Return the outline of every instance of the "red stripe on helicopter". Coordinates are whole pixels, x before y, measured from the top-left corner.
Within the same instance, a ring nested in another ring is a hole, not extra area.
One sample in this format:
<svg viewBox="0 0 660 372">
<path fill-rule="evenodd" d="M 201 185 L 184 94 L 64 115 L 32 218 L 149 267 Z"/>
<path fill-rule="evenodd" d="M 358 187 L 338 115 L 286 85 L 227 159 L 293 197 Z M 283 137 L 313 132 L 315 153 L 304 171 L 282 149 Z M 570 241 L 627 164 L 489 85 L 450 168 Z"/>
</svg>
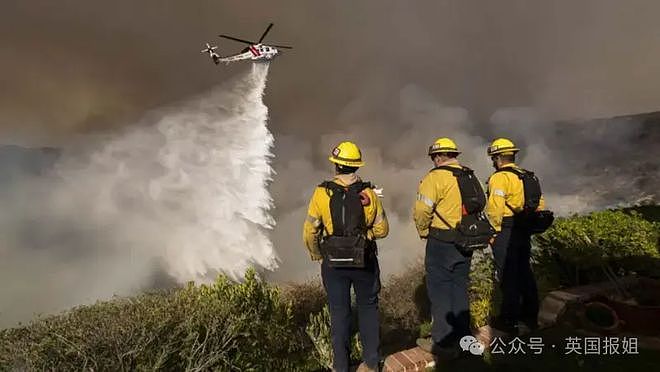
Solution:
<svg viewBox="0 0 660 372">
<path fill-rule="evenodd" d="M 248 47 L 254 56 L 259 56 L 260 54 L 257 48 L 253 46 Z"/>
</svg>

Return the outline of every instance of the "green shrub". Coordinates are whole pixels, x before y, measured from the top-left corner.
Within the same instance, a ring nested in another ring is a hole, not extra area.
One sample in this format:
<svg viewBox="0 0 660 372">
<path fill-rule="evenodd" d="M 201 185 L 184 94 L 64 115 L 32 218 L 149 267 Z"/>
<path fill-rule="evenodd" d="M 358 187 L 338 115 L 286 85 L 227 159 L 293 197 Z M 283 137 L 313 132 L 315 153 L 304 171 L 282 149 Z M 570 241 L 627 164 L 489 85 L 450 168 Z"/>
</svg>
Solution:
<svg viewBox="0 0 660 372">
<path fill-rule="evenodd" d="M 571 285 L 579 284 L 573 275 L 574 271 L 586 268 L 598 268 L 598 275 L 602 265 L 614 262 L 634 263 L 625 267 L 632 270 L 641 267 L 638 261 L 632 261 L 628 258 L 659 257 L 658 250 L 659 229 L 657 224 L 649 221 L 634 211 L 600 211 L 584 216 L 574 216 L 566 218 L 558 218 L 554 224 L 546 233 L 535 237 L 532 253 L 532 262 L 541 298 L 550 291 L 559 288 L 562 284 Z M 496 304 L 495 275 L 492 252 L 488 251 L 479 251 L 474 254 L 471 268 L 469 294 L 472 326 L 477 327 L 485 325 Z M 599 276 L 599 280 L 607 279 Z"/>
<path fill-rule="evenodd" d="M 424 322 L 420 324 L 419 329 L 419 337 L 424 338 L 428 337 L 431 335 L 432 327 L 432 323 L 430 320 Z"/>
<path fill-rule="evenodd" d="M 327 303 L 326 293 L 320 281 L 318 280 L 312 280 L 302 283 L 287 283 L 280 286 L 282 293 L 282 297 L 291 304 L 294 321 L 300 326 L 304 328 L 309 320 L 309 315 L 320 312 Z"/>
<path fill-rule="evenodd" d="M 186 370 L 244 370 L 248 371 L 293 370 L 315 370 L 330 367 L 331 359 L 329 317 L 324 290 L 318 281 L 283 286 L 281 290 L 265 283 L 250 270 L 242 283 L 234 283 L 221 275 L 212 285 L 199 286 L 189 285 L 181 289 L 147 294 L 131 298 L 119 298 L 89 306 L 77 307 L 66 313 L 37 320 L 24 327 L 0 331 L 0 370 Z M 650 265 L 649 257 L 658 257 L 658 226 L 631 212 L 604 211 L 582 216 L 559 218 L 545 234 L 536 237 L 533 252 L 534 271 L 542 294 L 562 284 L 571 284 L 573 269 L 596 267 L 613 262 L 635 270 L 639 268 L 639 259 Z M 382 347 L 384 355 L 414 345 L 414 339 L 429 332 L 430 313 L 424 278 L 424 265 L 420 262 L 384 283 L 380 298 Z M 495 302 L 493 259 L 490 252 L 476 252 L 471 266 L 469 295 L 473 327 L 486 324 Z M 357 336 L 353 339 L 352 358 L 360 360 L 360 347 Z"/>
<path fill-rule="evenodd" d="M 653 222 L 660 223 L 660 205 L 648 204 L 650 205 L 640 205 L 629 207 L 622 209 L 622 211 L 628 213 L 632 212 L 636 212 L 640 214 L 642 218 L 646 219 L 648 221 Z"/>
<path fill-rule="evenodd" d="M 556 254 L 564 261 L 582 267 L 589 267 L 598 266 L 611 261 L 628 257 L 641 256 L 658 257 L 658 229 L 654 224 L 644 219 L 637 212 L 625 213 L 621 211 L 599 211 L 583 216 L 574 216 L 570 218 L 559 218 L 547 232 L 537 237 L 536 241 L 540 248 Z"/>
<path fill-rule="evenodd" d="M 495 272 L 492 253 L 490 250 L 477 251 L 473 254 L 470 273 L 470 282 L 468 291 L 470 307 L 471 322 L 473 327 L 477 328 L 488 324 L 489 317 L 491 313 L 494 291 L 494 280 Z"/>
<path fill-rule="evenodd" d="M 489 249 L 484 251 L 477 251 L 473 254 L 470 271 L 470 279 L 468 293 L 470 307 L 471 325 L 476 328 L 483 326 L 487 324 L 492 311 L 494 294 L 495 294 L 494 287 L 495 283 L 494 278 L 495 274 L 492 253 Z M 431 329 L 430 315 L 422 316 L 415 326 L 420 337 L 429 337 Z M 417 278 L 418 282 L 417 285 L 421 286 L 423 278 Z M 426 291 L 423 295 L 426 296 Z"/>
<path fill-rule="evenodd" d="M 568 264 L 562 263 L 558 256 L 550 250 L 540 248 L 535 242 L 532 247 L 531 258 L 532 266 L 534 275 L 537 282 L 537 287 L 540 299 L 542 299 L 550 292 L 562 287 L 562 284 L 568 284 L 565 279 L 568 274 Z"/>
<path fill-rule="evenodd" d="M 331 339 L 329 306 L 325 305 L 319 313 L 315 314 L 310 314 L 309 318 L 309 322 L 306 328 L 306 332 L 314 346 L 314 351 L 312 355 L 315 361 L 320 365 L 328 369 L 332 369 L 333 353 Z M 353 361 L 357 361 L 361 360 L 362 348 L 359 338 L 359 333 L 355 333 L 351 341 L 351 354 L 350 356 Z"/>
<path fill-rule="evenodd" d="M 430 317 L 430 304 L 427 295 L 423 262 L 420 261 L 409 267 L 404 271 L 389 278 L 384 284 L 380 296 L 381 322 L 384 325 L 385 331 L 396 329 L 416 329 L 422 322 Z"/>
<path fill-rule="evenodd" d="M 558 218 L 550 229 L 543 234 L 535 237 L 537 249 L 533 252 L 536 270 L 545 279 L 557 284 L 568 286 L 579 285 L 591 282 L 607 280 L 616 271 L 622 274 L 635 269 L 635 258 L 659 258 L 658 243 L 659 232 L 658 225 L 645 219 L 635 211 L 628 212 L 607 210 L 592 213 L 587 215 Z"/>
<path fill-rule="evenodd" d="M 419 328 L 422 323 L 430 319 L 430 305 L 425 284 L 425 276 L 423 262 L 420 261 L 399 274 L 391 277 L 384 283 L 380 297 L 381 342 L 382 352 L 386 354 L 398 351 L 404 348 L 412 347 L 415 343 L 415 339 L 419 336 Z"/>
<path fill-rule="evenodd" d="M 212 285 L 190 286 L 169 293 L 149 294 L 127 299 L 119 299 L 76 308 L 67 313 L 36 321 L 25 327 L 0 331 L 0 366 L 9 369 L 45 370 L 115 370 L 119 371 L 138 370 L 238 370 L 252 371 L 301 369 L 308 361 L 307 353 L 303 349 L 302 336 L 293 323 L 290 304 L 281 300 L 278 289 L 270 286 L 256 277 L 254 271 L 248 271 L 243 283 L 234 283 L 221 275 Z"/>
</svg>

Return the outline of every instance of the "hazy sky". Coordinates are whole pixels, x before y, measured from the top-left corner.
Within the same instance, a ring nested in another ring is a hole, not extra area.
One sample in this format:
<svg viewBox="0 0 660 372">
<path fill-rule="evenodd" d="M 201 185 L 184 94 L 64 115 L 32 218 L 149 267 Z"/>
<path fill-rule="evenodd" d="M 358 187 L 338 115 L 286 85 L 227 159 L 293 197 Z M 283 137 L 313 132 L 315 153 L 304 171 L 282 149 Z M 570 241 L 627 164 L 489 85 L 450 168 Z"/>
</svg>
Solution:
<svg viewBox="0 0 660 372">
<path fill-rule="evenodd" d="M 429 166 L 425 148 L 438 136 L 453 135 L 464 150 L 463 158 L 484 179 L 490 169 L 484 154 L 486 143 L 496 136 L 510 135 L 523 146 L 524 165 L 534 168 L 541 175 L 557 211 L 583 210 L 608 204 L 612 187 L 626 193 L 630 176 L 615 172 L 621 183 L 613 182 L 604 170 L 618 167 L 634 172 L 622 156 L 610 158 L 617 151 L 649 160 L 658 152 L 657 148 L 643 149 L 634 145 L 640 135 L 638 123 L 626 123 L 598 132 L 560 132 L 550 123 L 556 119 L 594 118 L 660 110 L 660 43 L 659 2 L 603 0 L 575 1 L 504 0 L 500 1 L 400 1 L 394 0 L 276 1 L 120 0 L 109 2 L 82 0 L 3 0 L 0 21 L 0 133 L 3 143 L 65 146 L 74 134 L 131 126 L 150 109 L 167 106 L 208 90 L 247 68 L 246 64 L 216 66 L 199 52 L 207 41 L 219 45 L 221 55 L 239 51 L 244 45 L 216 37 L 221 32 L 249 39 L 258 37 L 269 22 L 276 23 L 266 40 L 295 46 L 284 53 L 271 65 L 265 99 L 270 115 L 269 127 L 275 136 L 275 180 L 271 187 L 278 224 L 272 238 L 290 272 L 313 272 L 298 237 L 311 189 L 331 172 L 326 157 L 333 143 L 347 138 L 359 141 L 366 159 L 365 176 L 386 187 L 385 203 L 396 228 L 386 244 L 403 252 L 389 260 L 418 255 L 421 246 L 411 230 L 409 213 L 417 183 Z"/>
<path fill-rule="evenodd" d="M 395 125 L 397 92 L 408 84 L 417 83 L 447 105 L 465 107 L 475 119 L 486 122 L 497 108 L 512 106 L 532 106 L 552 117 L 595 117 L 655 110 L 660 108 L 660 77 L 655 68 L 660 65 L 660 29 L 656 16 L 660 10 L 658 2 L 601 0 L 585 1 L 357 1 L 183 1 L 161 0 L 97 2 L 80 0 L 4 0 L 0 17 L 0 122 L 1 134 L 10 141 L 47 143 L 61 140 L 50 135 L 89 129 L 124 125 L 149 108 L 163 105 L 209 88 L 244 66 L 214 66 L 199 53 L 205 41 L 219 43 L 222 54 L 239 50 L 243 45 L 215 37 L 222 32 L 246 38 L 257 38 L 270 20 L 276 24 L 267 40 L 292 44 L 296 48 L 283 54 L 271 72 L 267 102 L 271 111 L 271 129 L 276 133 L 305 134 L 310 140 L 340 127 L 357 126 L 368 120 L 379 126 Z M 353 122 L 339 122 L 338 116 L 350 102 L 361 100 Z"/>
</svg>

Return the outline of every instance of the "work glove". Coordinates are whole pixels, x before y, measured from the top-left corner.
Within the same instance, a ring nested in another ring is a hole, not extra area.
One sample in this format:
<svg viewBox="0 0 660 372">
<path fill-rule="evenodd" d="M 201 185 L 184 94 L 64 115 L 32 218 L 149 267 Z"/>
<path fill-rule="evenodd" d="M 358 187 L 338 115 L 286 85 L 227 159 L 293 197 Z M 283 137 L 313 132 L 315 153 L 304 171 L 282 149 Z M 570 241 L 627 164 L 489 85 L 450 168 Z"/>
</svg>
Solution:
<svg viewBox="0 0 660 372">
<path fill-rule="evenodd" d="M 385 197 L 383 195 L 383 189 L 381 186 L 380 188 L 376 185 L 374 185 L 373 190 L 377 197 L 381 198 Z"/>
<path fill-rule="evenodd" d="M 317 253 L 310 253 L 310 254 L 312 261 L 317 261 L 322 262 L 322 255 Z"/>
</svg>

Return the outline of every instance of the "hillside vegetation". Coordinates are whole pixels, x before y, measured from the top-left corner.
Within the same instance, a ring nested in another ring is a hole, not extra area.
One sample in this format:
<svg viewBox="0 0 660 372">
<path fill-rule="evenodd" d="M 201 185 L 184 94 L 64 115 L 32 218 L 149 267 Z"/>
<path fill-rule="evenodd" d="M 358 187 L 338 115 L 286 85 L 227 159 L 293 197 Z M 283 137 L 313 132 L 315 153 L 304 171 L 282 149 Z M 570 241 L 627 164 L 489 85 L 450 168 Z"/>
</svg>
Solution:
<svg viewBox="0 0 660 372">
<path fill-rule="evenodd" d="M 247 271 L 244 282 L 236 283 L 221 276 L 211 285 L 189 285 L 183 288 L 144 294 L 136 297 L 115 299 L 72 309 L 66 313 L 35 320 L 24 327 L 0 330 L 0 369 L 126 371 L 140 370 L 311 371 L 326 369 L 330 360 L 328 316 L 324 312 L 325 297 L 319 282 L 313 282 L 276 287 L 263 281 L 252 271 Z M 563 286 L 603 279 L 601 267 L 606 266 L 620 275 L 636 271 L 652 276 L 660 276 L 657 263 L 659 230 L 657 208 L 643 215 L 633 211 L 606 211 L 560 219 L 548 232 L 536 238 L 534 253 L 535 270 L 542 293 Z M 420 332 L 420 327 L 430 321 L 421 265 L 415 265 L 405 272 L 386 281 L 381 296 L 383 352 L 388 353 L 412 344 Z M 470 291 L 474 327 L 486 324 L 495 302 L 492 261 L 488 252 L 480 252 L 473 261 Z M 353 355 L 358 359 L 360 347 L 356 337 L 353 343 Z M 641 257 L 645 264 L 643 269 L 635 259 Z"/>
</svg>

